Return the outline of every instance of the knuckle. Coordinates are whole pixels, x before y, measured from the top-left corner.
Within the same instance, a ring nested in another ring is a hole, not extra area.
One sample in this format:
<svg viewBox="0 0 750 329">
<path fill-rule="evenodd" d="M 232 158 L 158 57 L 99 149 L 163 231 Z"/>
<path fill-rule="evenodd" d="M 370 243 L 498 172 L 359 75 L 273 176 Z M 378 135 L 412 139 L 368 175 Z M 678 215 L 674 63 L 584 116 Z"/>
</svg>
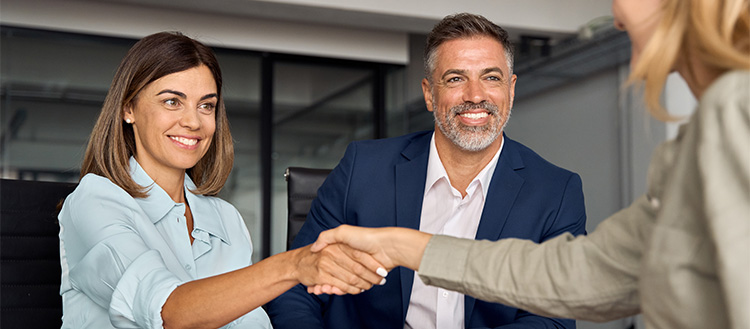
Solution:
<svg viewBox="0 0 750 329">
<path fill-rule="evenodd" d="M 361 276 L 365 275 L 367 271 L 366 271 L 364 267 L 360 265 L 355 265 L 352 270 L 357 275 L 361 277 Z"/>
</svg>

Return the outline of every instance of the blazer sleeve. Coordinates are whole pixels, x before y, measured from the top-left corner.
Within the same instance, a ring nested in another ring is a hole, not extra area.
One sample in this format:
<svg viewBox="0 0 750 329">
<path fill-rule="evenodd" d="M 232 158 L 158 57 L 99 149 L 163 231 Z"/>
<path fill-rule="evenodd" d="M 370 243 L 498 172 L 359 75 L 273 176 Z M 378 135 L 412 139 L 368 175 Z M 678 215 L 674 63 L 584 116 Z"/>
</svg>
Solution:
<svg viewBox="0 0 750 329">
<path fill-rule="evenodd" d="M 298 248 L 313 243 L 321 232 L 338 226 L 345 222 L 345 212 L 346 197 L 356 152 L 356 144 L 350 144 L 340 162 L 326 179 L 318 191 L 317 198 L 313 201 L 305 223 L 292 244 L 292 248 Z M 267 304 L 269 316 L 275 329 L 288 329 L 299 328 L 300 324 L 304 324 L 305 328 L 323 328 L 322 314 L 330 297 L 326 295 L 315 295 L 307 293 L 306 286 L 299 284 Z"/>
</svg>

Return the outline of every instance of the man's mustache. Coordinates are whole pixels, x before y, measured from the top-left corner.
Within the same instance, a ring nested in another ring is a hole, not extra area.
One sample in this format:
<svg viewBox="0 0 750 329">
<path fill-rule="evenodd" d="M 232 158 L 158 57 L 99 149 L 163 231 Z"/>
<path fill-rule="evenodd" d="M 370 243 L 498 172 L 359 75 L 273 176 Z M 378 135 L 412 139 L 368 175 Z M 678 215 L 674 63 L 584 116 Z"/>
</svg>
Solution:
<svg viewBox="0 0 750 329">
<path fill-rule="evenodd" d="M 450 109 L 452 114 L 457 115 L 461 113 L 478 109 L 483 109 L 487 111 L 491 115 L 495 115 L 499 113 L 498 105 L 485 101 L 483 101 L 479 103 L 465 103 L 454 106 Z"/>
</svg>

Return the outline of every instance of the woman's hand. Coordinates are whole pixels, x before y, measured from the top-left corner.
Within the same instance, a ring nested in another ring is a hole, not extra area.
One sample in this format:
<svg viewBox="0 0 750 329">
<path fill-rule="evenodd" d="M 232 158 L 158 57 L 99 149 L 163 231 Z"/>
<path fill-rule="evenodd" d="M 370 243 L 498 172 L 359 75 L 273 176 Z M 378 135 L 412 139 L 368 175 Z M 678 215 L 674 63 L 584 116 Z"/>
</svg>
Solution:
<svg viewBox="0 0 750 329">
<path fill-rule="evenodd" d="M 312 252 L 309 245 L 295 250 L 297 254 L 295 258 L 297 262 L 294 277 L 301 283 L 309 287 L 314 286 L 321 286 L 321 293 L 336 294 L 340 295 L 347 294 L 357 294 L 372 287 L 372 285 L 385 283 L 384 277 L 377 273 L 387 274 L 382 265 L 369 254 L 354 249 L 342 244 L 333 244 Z"/>
</svg>

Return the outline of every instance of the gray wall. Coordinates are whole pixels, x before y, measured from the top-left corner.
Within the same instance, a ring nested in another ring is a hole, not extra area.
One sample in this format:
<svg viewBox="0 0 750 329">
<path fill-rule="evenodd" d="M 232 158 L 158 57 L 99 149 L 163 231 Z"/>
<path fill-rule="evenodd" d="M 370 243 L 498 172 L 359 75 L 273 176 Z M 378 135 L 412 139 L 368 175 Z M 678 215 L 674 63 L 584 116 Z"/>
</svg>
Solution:
<svg viewBox="0 0 750 329">
<path fill-rule="evenodd" d="M 520 99 L 516 100 L 506 132 L 508 136 L 530 147 L 550 162 L 579 174 L 582 178 L 587 214 L 587 231 L 592 232 L 601 221 L 632 202 L 638 196 L 645 192 L 645 178 L 651 152 L 658 143 L 664 140 L 666 126 L 648 117 L 638 97 L 624 89 L 622 85 L 627 73 L 627 65 L 597 73 L 579 80 L 570 81 L 562 86 Z M 578 320 L 578 329 L 608 329 L 625 328 L 637 320 L 630 318 L 600 324 Z M 518 86 L 522 87 L 523 76 L 518 76 Z"/>
<path fill-rule="evenodd" d="M 508 136 L 530 147 L 546 159 L 559 166 L 578 173 L 582 177 L 588 216 L 587 230 L 591 231 L 601 219 L 609 215 L 619 208 L 620 204 L 619 178 L 620 166 L 618 135 L 618 92 L 619 82 L 617 72 L 607 71 L 570 84 L 516 101 L 506 131 Z M 519 88 L 523 78 L 521 75 L 518 79 Z"/>
</svg>

